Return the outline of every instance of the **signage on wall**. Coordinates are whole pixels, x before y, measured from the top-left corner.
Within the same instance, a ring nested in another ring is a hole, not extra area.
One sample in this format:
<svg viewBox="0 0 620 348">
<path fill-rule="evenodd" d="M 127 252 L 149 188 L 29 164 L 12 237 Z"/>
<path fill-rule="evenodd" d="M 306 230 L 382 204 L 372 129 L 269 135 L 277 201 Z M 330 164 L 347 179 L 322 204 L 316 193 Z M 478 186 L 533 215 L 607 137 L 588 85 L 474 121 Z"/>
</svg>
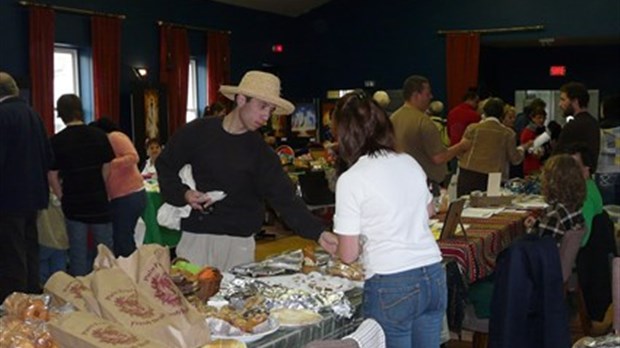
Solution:
<svg viewBox="0 0 620 348">
<path fill-rule="evenodd" d="M 272 47 L 272 51 L 275 53 L 282 53 L 284 49 L 284 46 L 281 44 L 274 44 Z"/>
<path fill-rule="evenodd" d="M 558 65 L 554 66 L 550 66 L 549 72 L 550 76 L 565 76 L 566 74 L 566 66 L 562 65 Z"/>
</svg>

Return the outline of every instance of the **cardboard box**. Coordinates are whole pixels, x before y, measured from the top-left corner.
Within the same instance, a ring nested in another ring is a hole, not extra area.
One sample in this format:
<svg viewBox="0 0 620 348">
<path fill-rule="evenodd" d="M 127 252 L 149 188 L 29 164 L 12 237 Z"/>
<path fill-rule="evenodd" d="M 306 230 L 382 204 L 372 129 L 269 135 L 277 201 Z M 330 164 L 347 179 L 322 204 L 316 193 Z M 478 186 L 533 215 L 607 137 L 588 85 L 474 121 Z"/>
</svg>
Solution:
<svg viewBox="0 0 620 348">
<path fill-rule="evenodd" d="M 504 196 L 486 196 L 486 194 L 481 196 L 470 196 L 470 206 L 475 207 L 497 207 L 508 206 L 512 204 L 512 200 L 516 197 L 514 195 Z"/>
</svg>

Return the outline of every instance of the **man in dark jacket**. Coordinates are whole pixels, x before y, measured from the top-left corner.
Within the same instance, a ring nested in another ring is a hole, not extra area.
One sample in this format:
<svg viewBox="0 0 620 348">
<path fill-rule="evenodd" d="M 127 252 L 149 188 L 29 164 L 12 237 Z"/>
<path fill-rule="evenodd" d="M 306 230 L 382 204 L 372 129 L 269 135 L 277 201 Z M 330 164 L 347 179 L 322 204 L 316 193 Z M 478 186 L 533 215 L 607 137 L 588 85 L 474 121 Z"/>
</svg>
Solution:
<svg viewBox="0 0 620 348">
<path fill-rule="evenodd" d="M 52 153 L 41 118 L 19 95 L 19 89 L 14 79 L 8 73 L 0 72 L 0 242 L 0 303 L 14 291 L 35 293 L 39 291 L 39 261 L 38 238 L 36 223 L 37 211 L 47 207 L 49 196 L 47 173 Z"/>
<path fill-rule="evenodd" d="M 586 86 L 581 83 L 575 82 L 570 82 L 560 87 L 560 99 L 559 106 L 562 110 L 568 122 L 563 128 L 560 134 L 558 142 L 555 149 L 556 153 L 562 153 L 566 148 L 572 144 L 580 142 L 585 143 L 592 154 L 594 154 L 594 161 L 593 165 L 590 169 L 592 174 L 597 171 L 598 156 L 600 149 L 600 128 L 596 118 L 588 112 L 589 94 Z M 573 117 L 572 121 L 568 121 L 569 116 Z"/>
</svg>

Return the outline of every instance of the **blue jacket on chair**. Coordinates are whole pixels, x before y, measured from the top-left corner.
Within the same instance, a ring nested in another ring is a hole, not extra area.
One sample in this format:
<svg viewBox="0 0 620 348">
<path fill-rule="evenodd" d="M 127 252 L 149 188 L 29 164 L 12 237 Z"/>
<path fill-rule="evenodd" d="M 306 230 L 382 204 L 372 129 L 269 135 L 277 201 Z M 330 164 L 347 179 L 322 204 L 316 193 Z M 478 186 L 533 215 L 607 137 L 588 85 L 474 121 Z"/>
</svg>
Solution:
<svg viewBox="0 0 620 348">
<path fill-rule="evenodd" d="M 491 305 L 491 315 L 489 323 L 489 348 L 563 348 L 571 346 L 567 309 L 564 300 L 563 283 L 559 252 L 555 240 L 550 237 L 540 237 L 533 235 L 527 235 L 516 241 L 499 255 L 497 260 L 494 289 Z"/>
</svg>

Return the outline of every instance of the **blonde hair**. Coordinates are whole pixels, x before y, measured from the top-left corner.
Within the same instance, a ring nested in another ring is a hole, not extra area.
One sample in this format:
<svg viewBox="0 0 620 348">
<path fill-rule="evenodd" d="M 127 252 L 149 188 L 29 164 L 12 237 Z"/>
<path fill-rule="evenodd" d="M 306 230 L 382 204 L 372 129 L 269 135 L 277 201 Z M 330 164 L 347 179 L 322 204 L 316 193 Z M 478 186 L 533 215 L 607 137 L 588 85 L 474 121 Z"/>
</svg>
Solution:
<svg viewBox="0 0 620 348">
<path fill-rule="evenodd" d="M 509 104 L 505 104 L 504 109 L 504 115 L 506 115 L 511 112 L 515 113 L 516 115 L 516 108 L 513 106 Z"/>
</svg>

